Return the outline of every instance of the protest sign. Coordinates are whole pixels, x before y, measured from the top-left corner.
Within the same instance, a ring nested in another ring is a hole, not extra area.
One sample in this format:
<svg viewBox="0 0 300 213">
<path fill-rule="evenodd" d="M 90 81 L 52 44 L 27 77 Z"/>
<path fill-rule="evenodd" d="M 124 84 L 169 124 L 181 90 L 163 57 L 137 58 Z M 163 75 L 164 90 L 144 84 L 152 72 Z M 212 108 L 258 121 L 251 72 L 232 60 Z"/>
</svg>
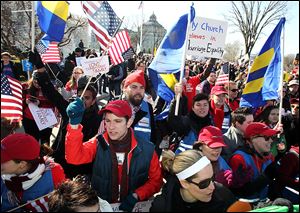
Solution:
<svg viewBox="0 0 300 213">
<path fill-rule="evenodd" d="M 211 19 L 200 17 L 195 17 L 194 21 L 189 25 L 189 31 L 186 55 L 195 58 L 201 58 L 205 57 L 212 58 L 217 58 L 222 59 L 224 53 L 225 43 L 227 31 L 227 22 Z"/>
<path fill-rule="evenodd" d="M 37 125 L 39 129 L 40 130 L 41 130 L 45 129 L 54 125 L 58 122 L 56 117 L 52 109 L 50 108 L 40 108 L 36 105 L 32 103 L 29 103 L 28 106 Z"/>
<path fill-rule="evenodd" d="M 149 210 L 151 206 L 153 200 L 147 200 L 149 201 L 145 201 L 137 202 L 134 207 L 132 211 L 133 212 L 149 212 Z M 114 204 L 110 204 L 114 212 L 122 212 L 122 210 L 119 210 L 119 207 L 121 203 L 112 203 Z"/>
<path fill-rule="evenodd" d="M 108 72 L 109 70 L 109 63 L 108 56 L 106 55 L 98 58 L 94 58 L 86 59 L 82 60 L 81 62 L 84 72 L 85 75 L 88 75 L 94 77 L 98 75 L 99 74 L 103 74 Z"/>
</svg>

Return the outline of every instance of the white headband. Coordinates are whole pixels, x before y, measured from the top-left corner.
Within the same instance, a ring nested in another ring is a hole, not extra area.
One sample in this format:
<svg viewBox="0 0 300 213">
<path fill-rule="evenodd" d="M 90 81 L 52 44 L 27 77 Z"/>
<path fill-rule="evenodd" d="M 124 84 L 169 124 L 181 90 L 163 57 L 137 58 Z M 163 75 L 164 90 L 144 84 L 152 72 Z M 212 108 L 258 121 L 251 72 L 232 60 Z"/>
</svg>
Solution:
<svg viewBox="0 0 300 213">
<path fill-rule="evenodd" d="M 198 172 L 208 165 L 210 164 L 210 160 L 205 156 L 203 157 L 191 166 L 177 174 L 175 175 L 177 176 L 179 180 L 183 180 L 189 177 L 190 177 Z"/>
</svg>

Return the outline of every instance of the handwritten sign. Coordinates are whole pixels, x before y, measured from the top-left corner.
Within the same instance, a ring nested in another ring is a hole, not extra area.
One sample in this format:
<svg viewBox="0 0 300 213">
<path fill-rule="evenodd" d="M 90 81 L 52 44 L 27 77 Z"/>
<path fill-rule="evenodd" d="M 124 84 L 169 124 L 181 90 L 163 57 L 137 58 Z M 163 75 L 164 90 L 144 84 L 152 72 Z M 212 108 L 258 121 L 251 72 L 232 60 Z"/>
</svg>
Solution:
<svg viewBox="0 0 300 213">
<path fill-rule="evenodd" d="M 149 210 L 151 206 L 153 200 L 148 200 L 150 201 L 143 201 L 136 203 L 136 204 L 133 209 L 132 212 L 149 212 Z M 124 212 L 121 210 L 119 210 L 119 207 L 121 203 L 113 203 L 115 204 L 110 204 L 114 212 Z"/>
<path fill-rule="evenodd" d="M 227 31 L 227 22 L 216 20 L 200 17 L 195 17 L 194 22 L 190 24 L 187 45 L 187 56 L 190 56 L 198 58 L 205 57 L 222 59 L 224 53 L 225 43 Z"/>
<path fill-rule="evenodd" d="M 96 58 L 85 59 L 81 60 L 81 62 L 85 75 L 89 75 L 90 76 L 95 77 L 99 74 L 103 74 L 108 72 L 109 70 L 109 63 L 108 56 L 106 55 L 104 56 L 103 56 Z"/>
<path fill-rule="evenodd" d="M 52 109 L 50 108 L 40 108 L 36 105 L 32 103 L 29 103 L 28 106 L 38 127 L 40 131 L 54 125 L 58 122 L 56 117 Z"/>
</svg>

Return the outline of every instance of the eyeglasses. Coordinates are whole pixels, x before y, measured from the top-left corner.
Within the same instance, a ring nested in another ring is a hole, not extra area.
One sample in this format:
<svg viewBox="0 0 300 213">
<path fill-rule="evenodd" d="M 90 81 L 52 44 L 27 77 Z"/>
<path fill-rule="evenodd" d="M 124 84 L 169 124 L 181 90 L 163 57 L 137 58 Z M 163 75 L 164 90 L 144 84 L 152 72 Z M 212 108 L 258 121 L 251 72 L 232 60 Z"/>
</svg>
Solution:
<svg viewBox="0 0 300 213">
<path fill-rule="evenodd" d="M 233 89 L 230 91 L 234 92 L 238 92 L 240 90 L 236 89 Z"/>
<path fill-rule="evenodd" d="M 299 105 L 292 105 L 290 106 L 294 109 L 299 109 Z"/>
<path fill-rule="evenodd" d="M 200 188 L 198 189 L 203 189 L 207 188 L 210 184 L 210 183 L 214 181 L 214 177 L 212 177 L 207 179 L 206 179 L 198 183 L 192 182 L 194 181 L 189 181 L 187 180 L 188 182 L 196 185 Z"/>
</svg>

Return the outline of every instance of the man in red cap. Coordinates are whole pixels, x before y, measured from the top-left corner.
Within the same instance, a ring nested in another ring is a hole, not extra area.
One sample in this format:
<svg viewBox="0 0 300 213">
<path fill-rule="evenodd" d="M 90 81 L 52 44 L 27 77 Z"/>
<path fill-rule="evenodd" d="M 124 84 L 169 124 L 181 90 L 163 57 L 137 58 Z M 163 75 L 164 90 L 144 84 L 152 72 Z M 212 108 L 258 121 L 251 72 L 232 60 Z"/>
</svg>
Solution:
<svg viewBox="0 0 300 213">
<path fill-rule="evenodd" d="M 123 92 L 125 96 L 125 100 L 127 100 L 130 105 L 132 109 L 134 119 L 131 126 L 134 130 L 135 135 L 139 137 L 143 138 L 156 144 L 156 139 L 157 139 L 156 135 L 154 118 L 152 105 L 145 100 L 144 101 L 145 93 L 146 83 L 143 70 L 137 70 L 127 76 L 124 82 Z"/>
<path fill-rule="evenodd" d="M 225 101 L 227 92 L 224 87 L 220 85 L 217 85 L 212 88 L 211 93 L 210 108 L 210 112 L 213 118 L 216 127 L 217 127 L 222 130 L 223 135 L 230 128 L 231 122 L 231 110 L 229 106 Z"/>
<path fill-rule="evenodd" d="M 72 105 L 77 103 L 72 102 L 67 109 L 67 114 L 70 115 L 70 123 L 67 127 L 66 144 L 66 151 L 65 155 L 67 162 L 76 165 L 93 162 L 93 170 L 91 180 L 92 187 L 95 189 L 102 199 L 106 200 L 110 203 L 121 202 L 120 209 L 128 211 L 132 211 L 135 204 L 138 200 L 146 200 L 159 191 L 162 185 L 162 176 L 159 161 L 154 146 L 150 141 L 143 138 L 136 137 L 134 131 L 130 128 L 133 122 L 132 114 L 132 110 L 127 101 L 121 100 L 116 100 L 108 103 L 105 108 L 98 113 L 103 114 L 105 129 L 103 134 L 97 135 L 88 141 L 83 143 L 82 125 L 77 117 L 72 117 L 72 114 L 79 110 L 78 106 L 74 107 Z"/>
<path fill-rule="evenodd" d="M 29 212 L 44 211 L 48 211 L 47 201 L 43 197 L 52 191 L 62 182 L 65 180 L 65 175 L 62 167 L 58 164 L 53 162 L 53 160 L 40 155 L 40 146 L 37 140 L 33 136 L 23 133 L 16 133 L 8 136 L 1 140 L 1 212 L 5 212 L 14 209 L 14 211 L 24 211 Z M 41 198 L 40 200 L 34 201 L 37 198 Z M 20 204 L 27 204 L 28 205 L 22 205 Z"/>
<path fill-rule="evenodd" d="M 231 188 L 235 195 L 240 198 L 247 199 L 248 202 L 256 203 L 260 201 L 266 201 L 268 194 L 268 185 L 274 178 L 276 176 L 274 158 L 270 152 L 271 148 L 271 145 L 273 141 L 272 137 L 279 133 L 279 131 L 269 128 L 266 124 L 258 122 L 253 122 L 247 126 L 244 136 L 246 140 L 245 146 L 235 151 L 232 157 L 229 162 L 229 164 L 231 167 L 234 175 L 233 182 L 234 182 Z"/>
</svg>

